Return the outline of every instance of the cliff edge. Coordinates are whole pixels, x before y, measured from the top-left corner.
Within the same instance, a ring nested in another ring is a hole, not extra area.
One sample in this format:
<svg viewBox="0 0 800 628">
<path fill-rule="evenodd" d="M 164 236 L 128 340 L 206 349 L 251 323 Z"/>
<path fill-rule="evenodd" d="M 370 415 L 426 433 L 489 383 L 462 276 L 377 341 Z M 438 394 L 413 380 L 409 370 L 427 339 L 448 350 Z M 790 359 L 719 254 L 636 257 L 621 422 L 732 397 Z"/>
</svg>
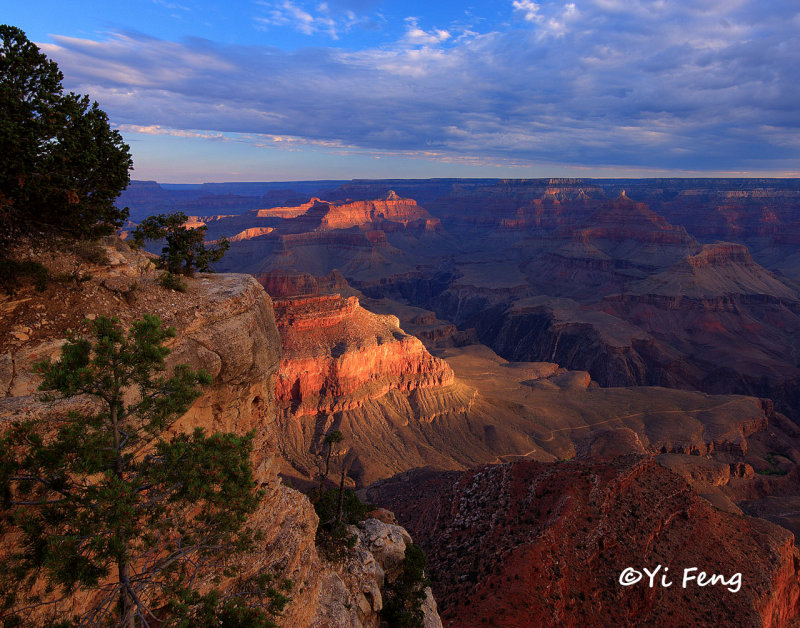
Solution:
<svg viewBox="0 0 800 628">
<path fill-rule="evenodd" d="M 64 268 L 76 267 L 85 279 L 80 282 L 51 282 L 43 293 L 24 285 L 12 296 L 0 294 L 0 428 L 15 417 L 54 416 L 91 401 L 78 399 L 55 404 L 41 402 L 35 393 L 38 382 L 31 365 L 44 357 L 58 357 L 68 329 L 84 330 L 84 318 L 92 319 L 102 315 L 117 315 L 125 325 L 152 312 L 177 329 L 167 367 L 182 363 L 209 371 L 215 383 L 169 429 L 174 432 L 202 427 L 210 431 L 256 432 L 253 459 L 257 479 L 266 494 L 258 509 L 252 516 L 249 523 L 264 534 L 257 551 L 236 560 L 237 577 L 271 573 L 293 580 L 291 601 L 278 619 L 279 625 L 295 627 L 349 626 L 378 627 L 382 605 L 381 590 L 391 569 L 385 553 L 363 533 L 345 561 L 335 564 L 318 553 L 315 542 L 318 519 L 307 497 L 281 483 L 275 460 L 275 377 L 282 353 L 271 300 L 256 280 L 247 275 L 200 275 L 187 281 L 186 293 L 168 291 L 160 286 L 146 254 L 134 252 L 118 240 L 107 240 L 100 263 L 84 262 L 65 250 L 41 258 L 55 276 Z M 431 595 L 425 607 L 427 627 L 441 626 Z M 380 521 L 367 519 L 361 526 L 378 532 L 375 538 L 392 537 Z M 403 528 L 398 542 L 394 542 L 394 555 L 402 555 L 410 538 Z M 89 601 L 77 594 L 72 603 L 76 613 Z M 216 574 L 206 574 L 209 585 Z M 214 585 L 224 590 L 225 580 Z M 36 251 L 21 251 L 33 257 Z"/>
</svg>

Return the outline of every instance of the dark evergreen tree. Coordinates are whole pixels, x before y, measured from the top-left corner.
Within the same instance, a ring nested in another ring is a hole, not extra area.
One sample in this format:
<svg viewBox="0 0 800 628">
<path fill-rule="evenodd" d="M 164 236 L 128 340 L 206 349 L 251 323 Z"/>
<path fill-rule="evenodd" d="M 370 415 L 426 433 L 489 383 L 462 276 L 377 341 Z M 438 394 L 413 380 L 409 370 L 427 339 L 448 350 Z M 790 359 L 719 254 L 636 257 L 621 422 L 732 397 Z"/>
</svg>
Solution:
<svg viewBox="0 0 800 628">
<path fill-rule="evenodd" d="M 211 380 L 208 375 L 180 364 L 168 378 L 164 371 L 165 341 L 176 334 L 172 328 L 164 328 L 158 317 L 147 315 L 125 332 L 117 319 L 101 317 L 93 322 L 91 338 L 72 337 L 63 348 L 60 360 L 36 365 L 44 379 L 42 389 L 63 396 L 87 395 L 96 401 L 95 411 L 71 414 L 67 420 L 15 421 L 0 440 L 1 532 L 16 540 L 0 564 L 0 621 L 26 617 L 25 604 L 36 603 L 26 592 L 38 582 L 48 584 L 47 604 L 86 590 L 96 602 L 80 623 L 124 626 L 165 625 L 174 618 L 231 614 L 269 619 L 265 611 L 211 593 L 201 596 L 191 587 L 197 570 L 250 547 L 252 536 L 244 523 L 259 501 L 250 460 L 253 435 L 205 434 L 201 429 L 166 440 L 160 436 L 167 425 L 186 410 Z"/>
<path fill-rule="evenodd" d="M 170 273 L 191 276 L 197 271 L 206 272 L 211 271 L 211 264 L 220 260 L 229 248 L 229 242 L 223 238 L 210 247 L 206 247 L 204 240 L 207 229 L 205 225 L 195 228 L 187 228 L 185 224 L 188 218 L 183 212 L 178 212 L 147 217 L 133 232 L 134 241 L 141 247 L 146 240 L 166 240 L 157 265 Z"/>
<path fill-rule="evenodd" d="M 380 615 L 392 628 L 424 628 L 424 614 L 422 610 L 422 605 L 426 597 L 425 588 L 431 585 L 426 575 L 425 570 L 427 559 L 421 547 L 412 543 L 406 547 L 402 572 L 394 582 L 388 584 L 384 592 L 384 606 Z"/>
<path fill-rule="evenodd" d="M 106 114 L 86 96 L 63 92 L 62 76 L 55 62 L 50 60 L 16 27 L 0 24 L 0 235 L 15 226 L 45 227 L 81 237 L 93 237 L 112 232 L 123 224 L 128 215 L 127 209 L 118 209 L 112 204 L 128 183 L 132 161 L 129 150 L 118 131 L 111 129 Z"/>
</svg>

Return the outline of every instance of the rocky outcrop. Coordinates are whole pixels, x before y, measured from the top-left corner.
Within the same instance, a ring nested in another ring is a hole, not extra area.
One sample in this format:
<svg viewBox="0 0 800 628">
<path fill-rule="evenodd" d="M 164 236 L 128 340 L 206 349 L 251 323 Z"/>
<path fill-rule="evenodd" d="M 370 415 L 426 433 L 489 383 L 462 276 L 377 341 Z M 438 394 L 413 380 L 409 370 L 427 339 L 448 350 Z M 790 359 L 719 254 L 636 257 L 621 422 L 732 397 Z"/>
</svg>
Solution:
<svg viewBox="0 0 800 628">
<path fill-rule="evenodd" d="M 458 383 L 446 362 L 429 354 L 420 340 L 403 332 L 396 316 L 372 314 L 360 306 L 357 298 L 337 295 L 325 295 L 275 299 L 276 311 L 283 349 L 276 387 L 281 451 L 288 464 L 287 473 L 309 479 L 315 474 L 315 456 L 326 433 L 333 428 L 344 432 L 346 449 L 358 459 L 350 476 L 362 484 L 417 464 L 436 463 L 450 469 L 455 463 L 443 452 L 437 452 L 419 432 L 443 415 L 455 415 L 469 408 L 474 392 Z M 409 450 L 407 455 L 393 455 L 389 452 Z"/>
<path fill-rule="evenodd" d="M 586 625 L 667 626 L 706 625 L 733 627 L 745 625 L 777 627 L 790 625 L 800 615 L 800 556 L 790 532 L 762 520 L 725 513 L 712 507 L 681 478 L 639 453 L 616 456 L 612 454 L 558 463 L 517 462 L 460 473 L 411 472 L 373 486 L 366 492 L 373 501 L 391 507 L 426 550 L 445 626 L 472 627 L 493 623 L 500 626 L 581 626 Z M 681 585 L 685 568 L 724 575 L 727 582 L 739 572 L 741 587 Z M 651 589 L 646 580 L 625 588 L 619 584 L 624 569 L 653 569 L 663 566 Z M 670 589 L 659 586 L 661 574 L 674 583 Z"/>
<path fill-rule="evenodd" d="M 395 524 L 370 518 L 356 525 L 348 526 L 348 530 L 356 539 L 352 558 L 341 565 L 337 573 L 340 582 L 333 581 L 330 588 L 342 595 L 337 609 L 339 614 L 327 612 L 318 616 L 310 625 L 321 628 L 328 626 L 352 626 L 352 617 L 340 611 L 352 607 L 360 618 L 370 619 L 383 608 L 384 601 L 381 591 L 385 584 L 393 582 L 401 575 L 406 549 L 413 541 L 405 529 Z M 442 624 L 430 588 L 425 589 L 426 598 L 422 604 L 424 628 L 441 628 Z M 362 623 L 365 627 L 375 624 L 367 621 Z"/>
<path fill-rule="evenodd" d="M 230 243 L 257 238 L 268 235 L 274 231 L 274 228 L 270 227 L 253 227 L 244 230 L 228 238 L 227 238 Z"/>
<path fill-rule="evenodd" d="M 671 225 L 661 216 L 650 210 L 646 204 L 634 201 L 627 197 L 624 190 L 618 198 L 603 205 L 587 219 L 587 226 L 569 231 L 573 239 L 580 242 L 587 242 L 604 239 L 618 242 L 629 241 L 641 243 L 669 245 L 691 245 L 693 240 L 683 227 Z"/>
<path fill-rule="evenodd" d="M 114 313 L 126 324 L 147 312 L 156 313 L 178 330 L 172 342 L 167 368 L 182 363 L 208 371 L 215 381 L 169 429 L 173 433 L 202 427 L 207 431 L 255 432 L 253 460 L 256 476 L 265 496 L 248 523 L 262 534 L 257 550 L 235 561 L 236 572 L 241 578 L 268 572 L 293 581 L 291 600 L 278 624 L 293 627 L 349 626 L 378 628 L 380 591 L 385 573 L 392 570 L 401 548 L 397 543 L 391 560 L 379 551 L 377 558 L 370 550 L 378 545 L 369 539 L 360 544 L 342 565 L 331 562 L 317 552 L 315 537 L 318 519 L 306 496 L 283 485 L 278 476 L 275 383 L 281 352 L 271 299 L 251 276 L 241 275 L 201 275 L 189 281 L 186 293 L 167 292 L 157 284 L 157 273 L 135 271 L 141 255 L 116 246 L 107 252 L 119 262 L 114 267 L 97 267 L 95 276 L 82 285 L 81 312 L 88 312 L 90 317 Z M 54 337 L 62 327 L 39 325 L 37 337 L 14 341 L 9 370 L 4 363 L 0 374 L 9 381 L 5 397 L 0 397 L 0 422 L 22 417 L 65 416 L 68 410 L 84 409 L 91 400 L 76 399 L 55 407 L 31 394 L 38 382 L 35 376 L 21 373 L 33 359 L 55 354 L 64 338 Z M 4 316 L 15 311 L 18 323 L 32 327 L 44 311 L 47 320 L 59 318 L 58 310 L 71 288 L 56 284 L 45 293 L 25 292 L 20 302 L 9 309 L 7 297 L 0 302 Z M 102 283 L 130 276 L 137 277 L 135 305 L 109 295 Z M 228 581 L 218 573 L 204 571 L 197 581 L 224 590 Z M 76 594 L 75 613 L 86 600 Z M 429 608 L 430 621 L 436 621 L 435 605 Z M 372 591 L 372 602 L 364 604 L 367 591 Z M 385 524 L 366 523 L 371 528 Z"/>
<path fill-rule="evenodd" d="M 403 332 L 396 317 L 372 314 L 360 307 L 356 297 L 345 298 L 338 295 L 286 298 L 276 300 L 276 314 L 284 351 L 276 389 L 278 402 L 284 410 L 294 416 L 328 414 L 359 407 L 365 400 L 378 398 L 393 390 L 408 392 L 418 389 L 446 386 L 453 383 L 453 373 L 445 362 L 430 355 L 418 339 Z"/>
<path fill-rule="evenodd" d="M 736 243 L 719 242 L 705 245 L 696 253 L 686 256 L 664 271 L 629 285 L 626 292 L 635 295 L 655 295 L 679 298 L 701 299 L 708 301 L 721 297 L 736 298 L 740 295 L 746 297 L 758 296 L 764 301 L 793 303 L 797 301 L 797 292 L 781 281 L 771 272 L 754 261 L 747 247 Z"/>
<path fill-rule="evenodd" d="M 324 230 L 343 229 L 355 226 L 361 226 L 383 221 L 401 224 L 405 226 L 414 225 L 420 225 L 424 228 L 433 229 L 438 222 L 425 210 L 417 205 L 413 199 L 401 198 L 391 191 L 382 199 L 367 201 L 358 201 L 339 203 L 326 203 L 321 221 L 320 228 Z"/>
<path fill-rule="evenodd" d="M 313 197 L 306 203 L 292 207 L 276 207 L 254 210 L 253 213 L 256 218 L 295 218 L 304 214 L 312 207 L 321 201 L 319 198 Z"/>
</svg>

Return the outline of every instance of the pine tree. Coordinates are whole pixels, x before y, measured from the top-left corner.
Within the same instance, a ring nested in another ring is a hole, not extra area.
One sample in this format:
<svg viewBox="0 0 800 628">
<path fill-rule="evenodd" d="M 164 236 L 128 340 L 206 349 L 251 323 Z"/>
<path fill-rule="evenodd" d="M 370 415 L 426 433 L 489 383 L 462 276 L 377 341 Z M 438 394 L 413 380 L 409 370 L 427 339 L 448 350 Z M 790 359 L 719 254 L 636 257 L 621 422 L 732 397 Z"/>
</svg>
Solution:
<svg viewBox="0 0 800 628">
<path fill-rule="evenodd" d="M 128 184 L 132 161 L 129 149 L 119 132 L 111 129 L 107 115 L 86 96 L 64 92 L 62 85 L 63 75 L 58 68 L 18 27 L 0 24 L 0 236 L 19 226 L 45 228 L 80 237 L 91 237 L 111 233 L 123 224 L 128 215 L 128 209 L 116 209 L 114 200 Z"/>
<path fill-rule="evenodd" d="M 142 221 L 133 233 L 134 242 L 140 246 L 147 240 L 166 240 L 157 265 L 171 274 L 192 276 L 195 271 L 207 272 L 211 270 L 211 264 L 220 260 L 229 247 L 228 241 L 224 237 L 210 247 L 206 247 L 204 240 L 207 229 L 206 225 L 193 228 L 186 227 L 187 217 L 182 211 L 170 214 L 161 214 L 149 217 Z"/>
<path fill-rule="evenodd" d="M 251 461 L 252 435 L 206 434 L 201 429 L 166 440 L 160 436 L 169 423 L 185 412 L 212 378 L 180 364 L 168 378 L 164 371 L 165 341 L 176 334 L 173 328 L 164 328 L 157 316 L 147 315 L 125 332 L 116 318 L 100 317 L 92 323 L 90 338 L 71 337 L 62 350 L 60 360 L 36 365 L 43 377 L 42 389 L 64 397 L 87 395 L 96 402 L 96 411 L 71 414 L 67 420 L 15 421 L 0 440 L 0 489 L 2 493 L 2 532 L 18 539 L 0 565 L 1 621 L 25 617 L 27 604 L 50 604 L 57 619 L 58 601 L 82 590 L 97 600 L 88 616 L 80 617 L 81 623 L 125 626 L 166 625 L 171 608 L 182 608 L 183 616 L 192 616 L 192 602 L 213 618 L 218 601 L 223 612 L 244 612 L 267 621 L 264 612 L 220 599 L 214 591 L 202 596 L 193 589 L 193 579 L 202 565 L 248 548 L 253 538 L 244 523 L 262 496 L 255 487 Z M 38 601 L 20 593 L 46 581 L 49 595 Z"/>
</svg>

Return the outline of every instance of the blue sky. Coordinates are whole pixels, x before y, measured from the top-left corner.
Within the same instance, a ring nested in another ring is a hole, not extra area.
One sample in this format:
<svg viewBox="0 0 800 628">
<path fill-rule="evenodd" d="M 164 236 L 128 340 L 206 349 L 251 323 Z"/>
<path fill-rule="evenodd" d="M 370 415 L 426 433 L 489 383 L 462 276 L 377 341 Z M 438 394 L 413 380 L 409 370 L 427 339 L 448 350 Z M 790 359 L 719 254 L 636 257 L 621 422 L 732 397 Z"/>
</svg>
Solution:
<svg viewBox="0 0 800 628">
<path fill-rule="evenodd" d="M 22 2 L 1 0 L 2 20 L 25 30 L 63 69 L 66 87 L 97 99 L 131 146 L 135 164 L 134 178 L 174 182 L 461 176 L 533 177 L 546 176 L 800 176 L 800 4 L 795 0 L 500 0 L 472 3 L 372 0 L 232 0 L 228 2 L 177 0 Z"/>
</svg>

